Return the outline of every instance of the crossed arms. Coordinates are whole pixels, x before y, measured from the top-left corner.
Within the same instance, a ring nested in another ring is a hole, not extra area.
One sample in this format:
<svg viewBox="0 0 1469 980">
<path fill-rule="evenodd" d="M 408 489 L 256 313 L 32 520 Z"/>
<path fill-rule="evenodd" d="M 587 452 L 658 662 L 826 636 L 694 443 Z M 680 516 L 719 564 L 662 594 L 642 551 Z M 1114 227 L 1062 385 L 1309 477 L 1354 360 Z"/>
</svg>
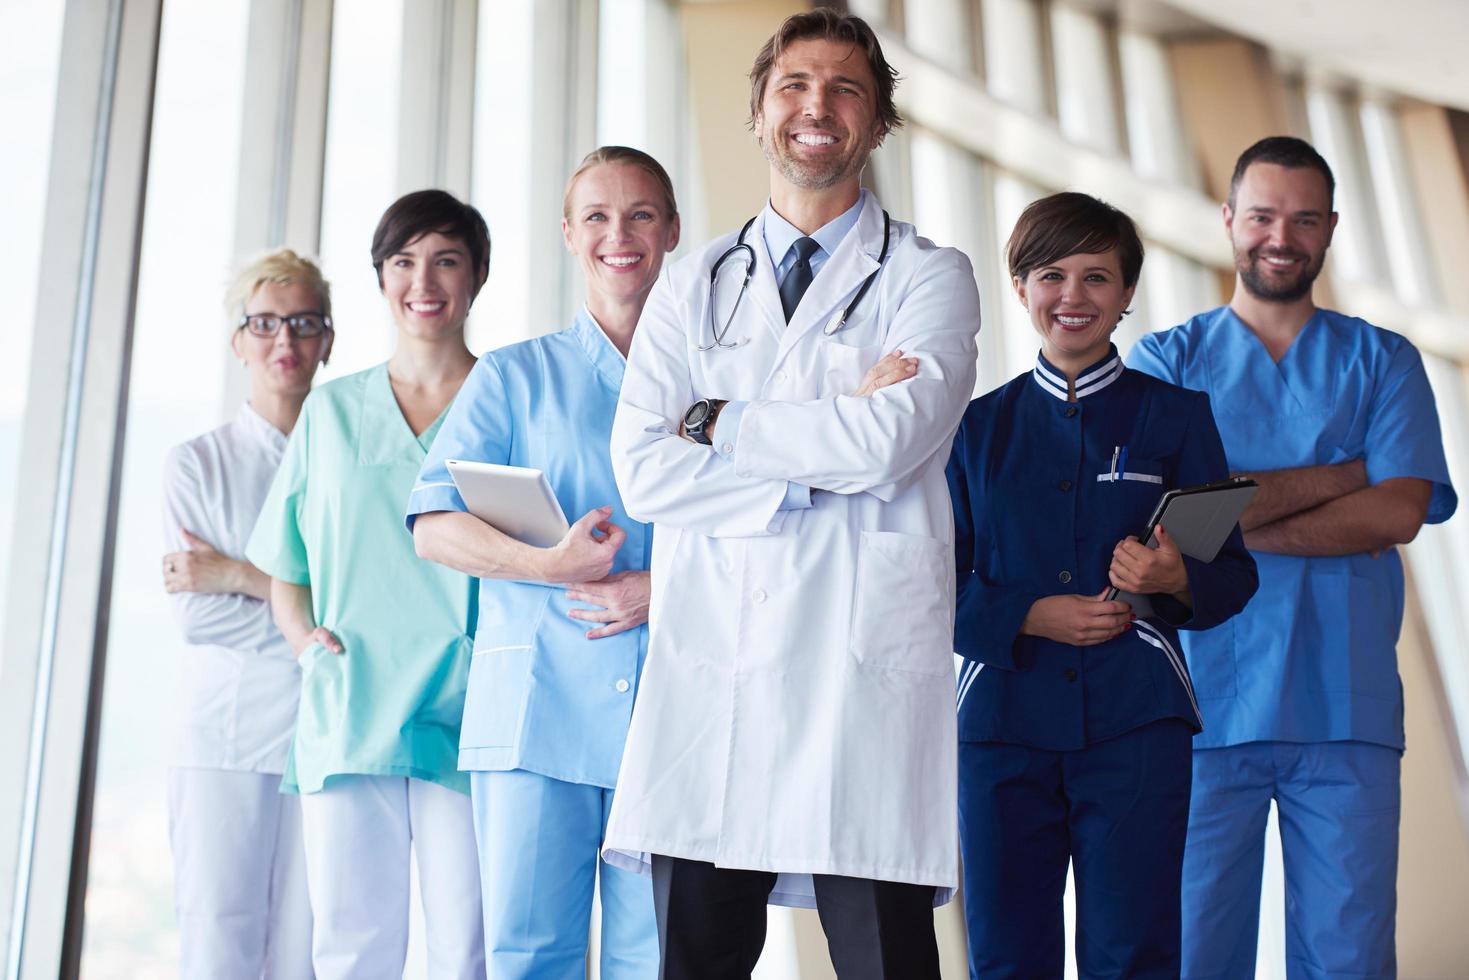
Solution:
<svg viewBox="0 0 1469 980">
<path fill-rule="evenodd" d="M 612 432 L 613 465 L 626 509 L 634 519 L 688 529 L 717 538 L 777 534 L 784 514 L 779 510 L 791 483 L 840 494 L 866 493 L 890 501 L 952 437 L 952 427 L 973 389 L 979 302 L 971 268 L 963 255 L 945 248 L 925 258 L 907 282 L 884 334 L 883 354 L 899 349 L 920 361 L 918 376 L 865 397 L 844 395 L 801 401 L 755 400 L 743 414 L 733 460 L 678 437 L 677 421 L 695 397 L 736 395 L 742 392 L 695 390 L 683 304 L 666 268 L 650 296 L 634 339 Z"/>
<path fill-rule="evenodd" d="M 1366 552 L 1375 553 L 1412 540 L 1426 519 L 1433 484 L 1428 480 L 1406 477 L 1388 479 L 1369 486 L 1364 460 L 1355 460 L 1345 463 L 1236 474 L 1254 479 L 1261 487 L 1240 520 L 1247 547 L 1255 551 L 1305 557 L 1346 555 Z"/>
</svg>

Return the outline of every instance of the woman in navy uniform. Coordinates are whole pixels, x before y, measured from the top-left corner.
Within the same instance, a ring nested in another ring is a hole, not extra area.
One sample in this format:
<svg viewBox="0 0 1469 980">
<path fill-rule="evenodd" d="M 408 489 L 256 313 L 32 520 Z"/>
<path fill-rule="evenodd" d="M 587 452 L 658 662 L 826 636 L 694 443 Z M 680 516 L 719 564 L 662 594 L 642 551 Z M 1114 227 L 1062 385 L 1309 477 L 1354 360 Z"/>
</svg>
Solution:
<svg viewBox="0 0 1469 980">
<path fill-rule="evenodd" d="M 956 518 L 957 598 L 955 649 L 964 659 L 959 678 L 960 822 L 972 977 L 1062 977 L 1064 956 L 1063 896 L 1069 860 L 1075 868 L 1077 961 L 1082 978 L 1179 976 L 1180 884 L 1191 780 L 1191 738 L 1203 725 L 1175 631 L 1214 627 L 1241 610 L 1257 586 L 1256 570 L 1237 527 L 1212 564 L 1182 556 L 1164 531 L 1155 551 L 1136 541 L 1164 490 L 1221 480 L 1230 475 L 1207 397 L 1125 368 L 1110 338 L 1136 290 L 1144 249 L 1128 216 L 1085 194 L 1061 193 L 1033 203 L 1021 216 L 1006 248 L 1012 283 L 1043 343 L 1035 369 L 970 403 L 958 431 L 948 472 Z M 1103 599 L 1113 585 L 1149 599 L 1152 613 L 1138 618 L 1127 603 Z"/>
</svg>

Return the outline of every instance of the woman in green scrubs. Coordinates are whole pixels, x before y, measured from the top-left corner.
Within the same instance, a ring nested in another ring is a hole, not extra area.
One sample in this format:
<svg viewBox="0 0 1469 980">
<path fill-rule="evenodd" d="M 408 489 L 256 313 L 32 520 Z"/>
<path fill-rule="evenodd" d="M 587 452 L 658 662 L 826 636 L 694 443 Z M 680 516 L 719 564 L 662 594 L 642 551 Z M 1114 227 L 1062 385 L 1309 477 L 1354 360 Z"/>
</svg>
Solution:
<svg viewBox="0 0 1469 980">
<path fill-rule="evenodd" d="M 401 198 L 384 213 L 373 238 L 372 256 L 382 293 L 397 326 L 396 350 L 388 362 L 320 386 L 308 397 L 246 551 L 249 560 L 272 577 L 272 614 L 303 668 L 299 716 L 283 787 L 300 794 L 309 891 L 315 923 L 312 958 L 317 978 L 401 976 L 407 948 L 410 850 L 417 860 L 431 976 L 461 978 L 485 976 L 480 893 L 467 777 L 456 770 L 456 755 L 476 613 L 473 579 L 418 558 L 401 524 L 401 510 L 447 409 L 475 361 L 464 342 L 464 318 L 487 276 L 490 238 L 481 214 L 442 191 L 420 191 Z"/>
</svg>

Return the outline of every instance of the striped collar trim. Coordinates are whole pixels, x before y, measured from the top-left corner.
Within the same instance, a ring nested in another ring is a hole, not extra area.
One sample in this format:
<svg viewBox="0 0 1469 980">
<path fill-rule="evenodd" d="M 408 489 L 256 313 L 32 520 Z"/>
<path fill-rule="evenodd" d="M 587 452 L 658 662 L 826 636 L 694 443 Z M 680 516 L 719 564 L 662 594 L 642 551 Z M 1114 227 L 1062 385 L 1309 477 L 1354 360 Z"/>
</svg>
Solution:
<svg viewBox="0 0 1469 980">
<path fill-rule="evenodd" d="M 1115 382 L 1122 374 L 1124 367 L 1121 357 L 1113 346 L 1108 358 L 1095 367 L 1078 376 L 1075 383 L 1076 396 L 1078 400 L 1101 391 Z M 1069 400 L 1069 386 L 1065 376 L 1056 371 L 1042 356 L 1038 356 L 1036 365 L 1032 373 L 1033 378 L 1044 391 L 1063 401 Z"/>
</svg>

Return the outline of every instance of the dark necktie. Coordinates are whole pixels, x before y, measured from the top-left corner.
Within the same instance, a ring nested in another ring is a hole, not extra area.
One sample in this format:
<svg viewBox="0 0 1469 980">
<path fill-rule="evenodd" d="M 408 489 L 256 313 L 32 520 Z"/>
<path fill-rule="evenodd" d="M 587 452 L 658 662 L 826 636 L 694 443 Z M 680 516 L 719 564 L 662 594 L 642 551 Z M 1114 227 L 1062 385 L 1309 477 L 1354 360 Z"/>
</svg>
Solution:
<svg viewBox="0 0 1469 980">
<path fill-rule="evenodd" d="M 796 261 L 788 271 L 780 287 L 779 292 L 786 321 L 789 322 L 801 299 L 813 280 L 813 273 L 809 259 L 820 246 L 817 241 L 809 237 L 801 237 L 793 245 L 796 255 Z"/>
</svg>

